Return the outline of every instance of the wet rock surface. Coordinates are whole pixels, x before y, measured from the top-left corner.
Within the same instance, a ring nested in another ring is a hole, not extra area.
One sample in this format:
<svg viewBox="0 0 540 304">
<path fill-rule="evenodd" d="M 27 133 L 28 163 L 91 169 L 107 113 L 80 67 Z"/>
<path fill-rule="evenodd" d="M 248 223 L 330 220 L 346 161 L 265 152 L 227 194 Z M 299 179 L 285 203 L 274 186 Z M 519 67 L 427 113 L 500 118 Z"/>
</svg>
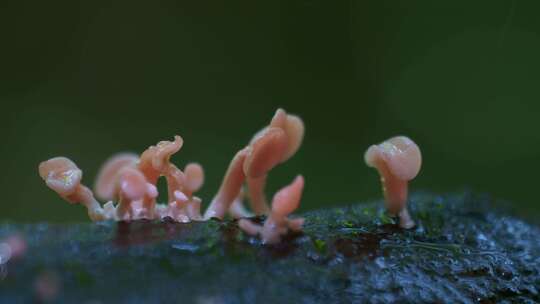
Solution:
<svg viewBox="0 0 540 304">
<path fill-rule="evenodd" d="M 7 303 L 42 301 L 78 303 L 160 302 L 207 303 L 312 303 L 371 302 L 375 303 L 398 302 L 419 303 L 434 302 L 457 303 L 535 303 L 540 301 L 540 228 L 494 210 L 489 199 L 467 194 L 440 196 L 417 194 L 411 198 L 410 210 L 418 226 L 410 231 L 401 230 L 382 210 L 380 202 L 356 205 L 307 213 L 304 234 L 289 236 L 278 246 L 263 246 L 257 239 L 244 235 L 233 221 L 213 221 L 187 224 L 141 221 L 132 223 L 44 224 L 0 224 L 0 241 L 13 234 L 22 235 L 28 246 L 24 256 L 12 259 L 0 266 L 0 302 Z"/>
</svg>

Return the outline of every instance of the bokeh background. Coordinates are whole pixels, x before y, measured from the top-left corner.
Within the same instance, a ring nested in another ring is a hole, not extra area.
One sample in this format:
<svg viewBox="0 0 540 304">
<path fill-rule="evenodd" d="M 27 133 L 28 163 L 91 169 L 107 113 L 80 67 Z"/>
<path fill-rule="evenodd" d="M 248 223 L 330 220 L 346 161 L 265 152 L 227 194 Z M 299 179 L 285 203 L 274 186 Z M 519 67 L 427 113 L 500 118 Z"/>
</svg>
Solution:
<svg viewBox="0 0 540 304">
<path fill-rule="evenodd" d="M 108 156 L 119 151 L 143 151 L 147 146 L 180 133 L 186 145 L 172 160 L 182 167 L 188 160 L 203 163 L 208 179 L 200 195 L 207 203 L 216 191 L 231 157 L 270 119 L 278 106 L 304 118 L 307 130 L 303 147 L 293 159 L 275 169 L 270 176 L 269 194 L 291 180 L 297 172 L 305 175 L 307 182 L 302 209 L 308 210 L 381 197 L 377 174 L 363 164 L 363 152 L 371 144 L 397 134 L 405 134 L 417 141 L 424 154 L 424 168 L 411 187 L 442 193 L 466 188 L 510 201 L 516 212 L 531 219 L 540 214 L 537 196 L 540 159 L 540 20 L 536 1 L 501 0 L 481 1 L 201 1 L 21 1 L 0 2 L 0 34 L 1 174 L 0 219 L 23 221 L 87 221 L 85 210 L 63 202 L 43 184 L 37 173 L 38 162 L 60 154 L 72 158 L 84 171 L 84 181 L 91 186 L 99 166 Z"/>
</svg>

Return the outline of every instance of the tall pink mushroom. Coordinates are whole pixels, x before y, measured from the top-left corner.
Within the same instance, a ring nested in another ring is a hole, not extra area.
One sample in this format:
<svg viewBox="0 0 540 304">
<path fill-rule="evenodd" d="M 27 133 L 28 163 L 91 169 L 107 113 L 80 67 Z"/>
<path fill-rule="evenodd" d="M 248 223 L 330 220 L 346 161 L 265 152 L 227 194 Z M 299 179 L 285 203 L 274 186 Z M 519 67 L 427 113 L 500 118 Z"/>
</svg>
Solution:
<svg viewBox="0 0 540 304">
<path fill-rule="evenodd" d="M 255 168 L 249 169 L 250 163 L 247 161 L 244 167 L 247 178 L 248 191 L 252 210 L 256 215 L 269 214 L 269 209 L 265 193 L 264 194 L 268 172 L 276 165 L 284 162 L 293 156 L 297 152 L 301 145 L 304 134 L 304 125 L 302 120 L 297 116 L 288 114 L 282 109 L 278 109 L 274 115 L 269 125 L 257 133 L 252 140 L 250 144 L 252 147 L 261 137 L 268 136 L 273 133 L 277 136 L 283 137 L 279 139 L 282 146 L 272 151 L 274 159 L 270 162 L 271 166 L 265 166 L 262 170 Z M 281 130 L 283 133 L 276 132 Z"/>
<path fill-rule="evenodd" d="M 247 177 L 252 178 L 258 178 L 262 177 L 272 168 L 280 162 L 287 148 L 287 138 L 284 131 L 279 128 L 268 128 L 258 133 L 249 145 L 238 152 L 231 162 L 218 192 L 205 212 L 205 218 L 209 218 L 214 217 L 222 219 L 235 201 L 237 203 L 233 207 L 233 215 L 239 213 L 240 206 L 238 205 L 243 183 Z"/>
<path fill-rule="evenodd" d="M 105 220 L 103 209 L 94 197 L 92 191 L 81 183 L 82 175 L 82 170 L 79 169 L 73 161 L 65 157 L 56 157 L 43 162 L 39 166 L 39 174 L 46 184 L 50 188 L 59 194 L 62 198 L 71 203 L 81 203 L 87 208 L 89 217 L 94 221 Z"/>
<path fill-rule="evenodd" d="M 421 167 L 422 159 L 420 150 L 416 144 L 410 139 L 404 136 L 398 136 L 389 139 L 380 144 L 370 146 L 366 152 L 364 157 L 367 165 L 377 169 L 381 177 L 381 181 L 386 203 L 386 207 L 389 213 L 394 216 L 399 215 L 400 221 L 400 227 L 408 229 L 414 227 L 414 222 L 410 216 L 406 207 L 408 192 L 408 182 L 416 177 Z"/>
<path fill-rule="evenodd" d="M 268 172 L 277 165 L 292 157 L 299 148 L 303 139 L 304 127 L 302 120 L 296 116 L 287 114 L 283 109 L 278 109 L 269 125 L 257 133 L 246 147 L 238 152 L 231 163 L 220 188 L 205 214 L 205 218 L 213 217 L 222 218 L 228 210 L 234 218 L 249 214 L 242 208 L 240 192 L 243 184 L 247 179 L 248 192 L 252 209 L 255 214 L 268 214 L 270 210 L 264 193 Z"/>
</svg>

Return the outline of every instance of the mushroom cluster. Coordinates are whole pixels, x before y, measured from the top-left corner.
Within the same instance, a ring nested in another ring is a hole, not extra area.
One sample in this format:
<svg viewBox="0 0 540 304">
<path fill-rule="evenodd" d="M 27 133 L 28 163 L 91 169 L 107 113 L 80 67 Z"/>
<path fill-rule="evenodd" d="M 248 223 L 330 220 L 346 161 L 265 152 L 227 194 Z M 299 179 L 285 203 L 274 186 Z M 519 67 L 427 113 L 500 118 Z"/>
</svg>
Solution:
<svg viewBox="0 0 540 304">
<path fill-rule="evenodd" d="M 73 161 L 64 157 L 55 157 L 39 164 L 39 173 L 47 185 L 69 203 L 80 203 L 86 207 L 90 218 L 94 221 L 106 220 L 127 221 L 142 219 L 162 219 L 167 217 L 179 222 L 201 221 L 213 218 L 222 219 L 228 215 L 239 220 L 239 227 L 250 235 L 259 235 L 265 244 L 277 243 L 289 231 L 301 231 L 304 220 L 300 218 L 292 219 L 288 218 L 299 206 L 304 186 L 304 178 L 299 174 L 290 185 L 283 188 L 274 195 L 271 206 L 267 202 L 265 187 L 269 172 L 275 167 L 291 158 L 300 148 L 304 134 L 304 123 L 299 117 L 278 109 L 269 124 L 255 134 L 249 143 L 235 154 L 225 174 L 219 189 L 202 216 L 201 209 L 202 200 L 194 195 L 204 184 L 204 169 L 197 163 L 188 163 L 182 171 L 169 159 L 183 147 L 183 139 L 176 134 L 173 141 L 162 141 L 148 148 L 140 155 L 132 153 L 119 153 L 107 160 L 100 170 L 95 183 L 95 192 L 97 197 L 108 202 L 101 206 L 90 189 L 82 184 L 82 172 Z M 399 216 L 399 225 L 403 228 L 412 228 L 414 223 L 407 209 L 408 182 L 418 174 L 422 162 L 419 148 L 411 139 L 398 135 L 378 145 L 372 145 L 365 153 L 366 164 L 377 169 L 380 174 L 388 213 L 392 216 Z M 164 177 L 167 184 L 167 204 L 157 204 L 157 182 L 160 177 Z M 246 219 L 254 215 L 263 215 L 267 218 L 262 226 Z M 247 210 L 244 205 L 244 195 L 249 199 L 251 211 Z"/>
<path fill-rule="evenodd" d="M 236 153 L 232 160 L 224 177 L 219 190 L 205 213 L 205 219 L 215 217 L 221 219 L 228 213 L 233 217 L 238 218 L 250 216 L 242 206 L 243 186 L 245 182 L 247 186 L 249 199 L 252 211 L 257 215 L 267 215 L 270 211 L 264 191 L 269 171 L 277 165 L 286 161 L 296 153 L 302 143 L 304 132 L 304 124 L 298 116 L 288 114 L 282 109 L 278 109 L 268 126 L 257 132 L 248 145 Z"/>
<path fill-rule="evenodd" d="M 299 148 L 303 139 L 304 127 L 302 120 L 298 117 L 287 113 L 279 108 L 269 124 L 255 135 L 251 141 L 234 156 L 224 177 L 221 186 L 202 217 L 201 212 L 201 199 L 194 195 L 204 184 L 204 172 L 202 166 L 196 163 L 188 163 L 183 171 L 170 161 L 171 156 L 178 152 L 183 146 L 183 139 L 177 135 L 173 141 L 161 141 L 156 146 L 151 146 L 140 155 L 129 153 L 116 154 L 106 161 L 99 171 L 94 188 L 97 197 L 108 202 L 101 206 L 90 189 L 81 184 L 82 172 L 70 159 L 63 157 L 53 158 L 39 164 L 39 173 L 49 187 L 70 203 L 80 203 L 87 207 L 90 218 L 95 221 L 106 220 L 128 221 L 140 219 L 155 219 L 168 217 L 178 222 L 189 222 L 193 220 L 223 219 L 227 214 L 235 218 L 249 217 L 253 215 L 269 215 L 269 222 L 289 223 L 284 226 L 297 231 L 302 227 L 299 220 L 288 222 L 284 218 L 298 206 L 303 185 L 303 178 L 297 178 L 296 182 L 278 193 L 270 210 L 264 191 L 268 173 L 271 169 L 293 156 Z M 157 182 L 160 177 L 165 177 L 167 184 L 167 204 L 157 204 L 158 191 Z M 252 212 L 247 211 L 243 204 L 244 192 L 244 184 L 247 186 Z M 273 207 L 290 204 L 286 213 L 284 207 Z"/>
</svg>

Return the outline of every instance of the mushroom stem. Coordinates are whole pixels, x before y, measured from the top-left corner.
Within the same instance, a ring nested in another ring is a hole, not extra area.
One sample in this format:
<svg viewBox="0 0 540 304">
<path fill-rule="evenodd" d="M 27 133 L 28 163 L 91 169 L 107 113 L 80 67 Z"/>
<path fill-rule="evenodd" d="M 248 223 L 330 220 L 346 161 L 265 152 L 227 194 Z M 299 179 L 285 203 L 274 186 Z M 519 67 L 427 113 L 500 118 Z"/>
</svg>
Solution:
<svg viewBox="0 0 540 304">
<path fill-rule="evenodd" d="M 185 179 L 183 172 L 175 166 L 171 164 L 168 169 L 164 175 L 166 179 L 168 192 L 168 203 L 178 200 L 176 198 L 175 192 L 179 191 L 185 194 L 182 190 Z"/>
<path fill-rule="evenodd" d="M 244 208 L 243 201 L 243 195 L 241 192 L 239 195 L 233 202 L 229 208 L 229 213 L 232 217 L 236 219 L 252 217 L 254 215 Z"/>
<path fill-rule="evenodd" d="M 95 198 L 92 191 L 87 187 L 81 184 L 79 184 L 76 189 L 74 193 L 66 197 L 69 201 L 79 202 L 84 205 L 87 209 L 89 217 L 93 221 L 100 221 L 105 219 L 104 211 L 100 204 Z"/>
<path fill-rule="evenodd" d="M 200 212 L 201 204 L 201 199 L 198 197 L 194 196 L 188 201 L 186 209 L 188 216 L 190 219 L 198 221 L 203 219 Z"/>
<path fill-rule="evenodd" d="M 386 207 L 390 215 L 395 216 L 399 214 L 406 206 L 407 199 L 408 193 L 408 182 L 404 180 L 401 180 L 391 173 L 386 164 L 382 161 L 378 161 L 376 167 L 379 173 L 386 204 Z"/>
<path fill-rule="evenodd" d="M 403 136 L 397 136 L 389 139 L 380 144 L 370 146 L 364 155 L 365 162 L 370 167 L 374 167 L 379 172 L 387 210 L 390 215 L 400 217 L 400 226 L 403 228 L 412 228 L 414 223 L 409 214 L 406 207 L 408 194 L 408 182 L 416 177 L 420 170 L 422 161 L 421 153 L 418 147 L 410 138 Z"/>
<path fill-rule="evenodd" d="M 405 208 L 407 207 L 403 208 L 399 214 L 399 226 L 402 228 L 406 229 L 410 229 L 414 227 L 415 226 L 415 222 L 414 221 L 410 215 L 407 208 Z"/>
<path fill-rule="evenodd" d="M 267 201 L 266 196 L 264 192 L 267 179 L 267 175 L 266 174 L 262 176 L 257 178 L 252 178 L 248 177 L 247 182 L 251 207 L 253 211 L 257 215 L 261 215 L 268 214 L 270 211 Z"/>
<path fill-rule="evenodd" d="M 230 206 L 241 191 L 242 183 L 244 182 L 245 178 L 243 167 L 246 157 L 248 149 L 244 148 L 235 155 L 229 166 L 219 190 L 204 214 L 204 219 L 209 219 L 213 217 L 223 219 Z"/>
<path fill-rule="evenodd" d="M 414 227 L 415 223 L 412 219 L 408 211 L 406 206 L 408 194 L 408 181 L 399 179 L 391 173 L 385 162 L 378 160 L 376 163 L 376 168 L 379 173 L 387 211 L 392 217 L 399 216 L 399 225 L 401 228 L 408 229 Z"/>
<path fill-rule="evenodd" d="M 142 205 L 146 213 L 146 216 L 150 219 L 152 219 L 156 217 L 156 203 L 155 199 L 147 197 L 146 196 L 143 200 Z"/>
<path fill-rule="evenodd" d="M 133 219 L 133 212 L 131 204 L 131 200 L 129 199 L 121 192 L 118 196 L 118 204 L 116 208 L 116 217 L 117 219 L 123 221 L 121 220 Z"/>
</svg>

